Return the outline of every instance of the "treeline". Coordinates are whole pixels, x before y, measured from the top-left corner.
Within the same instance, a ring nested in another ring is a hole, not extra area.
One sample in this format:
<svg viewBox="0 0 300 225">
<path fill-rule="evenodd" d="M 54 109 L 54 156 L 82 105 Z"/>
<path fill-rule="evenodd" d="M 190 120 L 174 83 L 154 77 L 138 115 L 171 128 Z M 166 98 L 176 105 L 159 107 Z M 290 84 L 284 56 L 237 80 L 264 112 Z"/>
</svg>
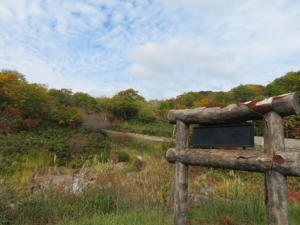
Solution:
<svg viewBox="0 0 300 225">
<path fill-rule="evenodd" d="M 110 98 L 104 96 L 95 98 L 85 93 L 79 92 L 73 93 L 71 89 L 48 89 L 47 85 L 27 82 L 25 76 L 18 71 L 3 69 L 0 72 L 0 133 L 9 133 L 21 130 L 35 129 L 41 121 L 49 121 L 65 126 L 74 127 L 80 125 L 86 115 L 98 114 L 105 120 L 112 122 L 117 120 L 122 121 L 126 121 L 135 120 L 144 123 L 165 123 L 170 109 L 184 109 L 200 107 L 213 107 L 248 101 L 261 99 L 286 93 L 295 92 L 300 96 L 300 71 L 296 72 L 290 72 L 274 81 L 266 86 L 254 84 L 239 85 L 227 92 L 215 92 L 209 91 L 189 92 L 176 96 L 178 97 L 162 100 L 152 100 L 146 101 L 144 97 L 139 94 L 137 90 L 131 89 L 122 91 Z M 299 116 L 293 116 L 285 119 L 285 127 L 288 129 L 293 129 L 299 126 Z"/>
</svg>

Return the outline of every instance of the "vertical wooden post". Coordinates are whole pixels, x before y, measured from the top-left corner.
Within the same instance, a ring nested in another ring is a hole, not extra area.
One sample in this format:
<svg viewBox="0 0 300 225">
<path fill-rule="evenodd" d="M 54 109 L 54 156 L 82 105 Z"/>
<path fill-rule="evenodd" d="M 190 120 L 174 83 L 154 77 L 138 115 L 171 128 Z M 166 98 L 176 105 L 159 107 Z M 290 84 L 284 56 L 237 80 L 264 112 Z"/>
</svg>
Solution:
<svg viewBox="0 0 300 225">
<path fill-rule="evenodd" d="M 271 170 L 265 171 L 265 200 L 267 217 L 267 221 L 268 225 L 288 225 L 289 223 L 288 193 L 287 188 L 287 181 L 286 176 Z M 265 148 L 264 152 L 273 158 L 277 154 L 285 151 L 284 139 L 284 135 L 283 118 L 273 111 L 264 116 L 264 130 Z"/>
<path fill-rule="evenodd" d="M 177 161 L 176 163 L 175 170 L 175 186 L 174 209 L 174 225 L 186 225 L 187 223 L 187 215 L 188 193 L 188 165 L 184 165 L 183 163 Z M 176 137 L 176 151 L 179 152 L 184 151 L 188 149 L 189 131 L 189 125 L 186 124 L 178 120 L 176 123 L 177 132 Z"/>
</svg>

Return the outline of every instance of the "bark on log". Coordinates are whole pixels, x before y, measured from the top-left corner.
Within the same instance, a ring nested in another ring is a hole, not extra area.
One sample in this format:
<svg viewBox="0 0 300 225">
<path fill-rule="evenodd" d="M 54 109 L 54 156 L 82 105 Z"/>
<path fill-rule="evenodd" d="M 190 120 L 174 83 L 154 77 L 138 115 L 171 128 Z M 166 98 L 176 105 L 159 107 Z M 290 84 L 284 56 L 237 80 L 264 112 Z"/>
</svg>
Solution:
<svg viewBox="0 0 300 225">
<path fill-rule="evenodd" d="M 174 124 L 179 120 L 187 124 L 215 125 L 228 124 L 233 124 L 242 123 L 248 120 L 254 120 L 263 119 L 264 114 L 273 111 L 277 112 L 281 116 L 287 116 L 297 114 L 299 113 L 299 100 L 297 95 L 295 92 L 284 95 L 268 98 L 263 100 L 259 100 L 248 102 L 236 104 L 232 104 L 225 107 L 217 107 L 209 108 L 201 107 L 193 109 L 177 110 L 170 110 L 168 117 L 169 123 Z"/>
<path fill-rule="evenodd" d="M 170 148 L 166 154 L 167 161 L 171 163 L 180 162 L 186 165 L 191 165 L 207 167 L 220 168 L 226 169 L 239 170 L 263 173 L 267 171 L 274 171 L 278 172 L 287 176 L 293 176 L 300 177 L 300 153 L 296 152 L 287 152 L 279 153 L 273 156 L 268 155 L 263 152 L 251 151 L 232 150 L 230 151 L 226 150 L 204 149 L 187 149 L 179 153 L 173 148 Z"/>
<path fill-rule="evenodd" d="M 288 225 L 289 223 L 288 193 L 287 184 L 286 174 L 286 169 L 293 170 L 295 167 L 295 165 L 288 165 L 287 161 L 292 160 L 287 158 L 285 159 L 275 156 L 279 155 L 284 154 L 285 149 L 284 142 L 284 134 L 283 119 L 280 115 L 273 111 L 265 115 L 264 123 L 265 154 L 275 159 L 276 163 L 272 164 L 275 166 L 265 172 L 265 200 L 267 216 L 267 220 L 268 224 L 277 225 Z M 283 171 L 274 171 L 276 166 L 277 167 L 283 164 L 286 164 Z M 291 158 L 293 160 L 298 159 L 298 155 Z"/>
<path fill-rule="evenodd" d="M 175 174 L 175 185 L 174 208 L 174 225 L 186 225 L 187 223 L 187 216 L 188 194 L 188 166 L 178 161 L 177 163 L 176 161 Z M 176 149 L 175 151 L 179 153 L 183 153 L 184 151 L 188 146 L 189 130 L 189 126 L 181 121 L 177 121 L 176 126 L 177 130 L 176 139 Z"/>
</svg>

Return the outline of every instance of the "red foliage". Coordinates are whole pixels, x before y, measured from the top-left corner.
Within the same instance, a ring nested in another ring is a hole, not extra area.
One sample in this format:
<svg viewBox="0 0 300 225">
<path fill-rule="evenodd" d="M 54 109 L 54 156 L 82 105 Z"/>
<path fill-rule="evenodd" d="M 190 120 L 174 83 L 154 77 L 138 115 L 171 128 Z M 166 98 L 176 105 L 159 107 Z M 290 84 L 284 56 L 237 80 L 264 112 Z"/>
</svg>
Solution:
<svg viewBox="0 0 300 225">
<path fill-rule="evenodd" d="M 220 223 L 218 224 L 223 225 L 232 225 L 237 224 L 230 216 L 226 216 L 223 214 L 219 215 L 221 216 L 217 215 L 217 216 L 219 220 Z"/>
<path fill-rule="evenodd" d="M 67 128 L 75 128 L 76 127 L 76 123 L 72 122 L 69 122 Z"/>
<path fill-rule="evenodd" d="M 214 102 L 210 102 L 207 104 L 202 105 L 207 108 L 218 107 L 223 105 L 221 103 L 217 101 L 212 101 Z"/>
<path fill-rule="evenodd" d="M 300 202 L 300 193 L 298 192 L 288 192 L 288 201 L 289 203 L 294 202 Z"/>
<path fill-rule="evenodd" d="M 24 119 L 26 118 L 26 117 L 21 110 L 17 109 L 14 109 L 9 108 L 5 109 L 5 116 L 19 116 Z"/>
<path fill-rule="evenodd" d="M 37 128 L 38 124 L 41 120 L 42 119 L 37 118 L 33 118 L 31 119 L 24 119 L 26 120 L 22 121 L 22 125 L 21 129 L 24 130 L 31 130 Z"/>
</svg>

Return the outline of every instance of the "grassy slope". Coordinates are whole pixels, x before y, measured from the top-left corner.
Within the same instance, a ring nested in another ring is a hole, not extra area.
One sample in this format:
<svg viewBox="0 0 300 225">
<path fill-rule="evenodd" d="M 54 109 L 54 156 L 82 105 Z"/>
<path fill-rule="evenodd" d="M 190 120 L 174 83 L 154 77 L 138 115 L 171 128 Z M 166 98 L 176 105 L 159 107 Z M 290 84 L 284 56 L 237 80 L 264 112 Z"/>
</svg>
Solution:
<svg viewBox="0 0 300 225">
<path fill-rule="evenodd" d="M 93 168 L 97 171 L 96 184 L 86 190 L 85 195 L 79 196 L 65 192 L 62 186 L 53 186 L 49 189 L 38 191 L 32 196 L 26 186 L 36 168 L 43 165 L 50 166 L 55 166 L 53 155 L 49 156 L 49 147 L 48 139 L 36 138 L 37 132 L 19 133 L 15 136 L 2 137 L 1 142 L 7 155 L 11 157 L 11 161 L 7 160 L 6 170 L 2 170 L 0 187 L 1 191 L 0 211 L 2 220 L 7 219 L 17 224 L 68 224 L 72 223 L 78 224 L 172 224 L 174 181 L 173 175 L 174 165 L 168 163 L 163 157 L 167 146 L 162 150 L 161 145 L 134 140 L 127 136 L 112 136 L 105 140 L 109 142 L 113 154 L 120 151 L 126 151 L 130 156 L 132 160 L 124 165 L 123 169 L 118 171 L 110 169 L 112 164 L 103 162 L 94 157 L 93 148 L 90 149 L 92 158 L 87 153 L 82 160 L 88 164 L 79 164 Z M 240 171 L 214 170 L 198 167 L 190 167 L 189 176 L 189 193 L 200 194 L 212 187 L 214 188 L 214 198 L 229 198 L 237 201 L 225 205 L 215 201 L 209 203 L 189 202 L 189 224 L 215 224 L 233 221 L 246 224 L 265 224 L 265 218 L 263 174 L 251 173 Z M 59 146 L 65 143 L 58 138 L 60 133 L 68 139 L 64 140 L 66 145 L 69 139 L 75 135 L 83 136 L 91 141 L 95 140 L 101 143 L 105 139 L 94 139 L 98 135 L 80 133 L 59 129 L 50 132 Z M 290 209 L 291 224 L 296 224 L 300 219 L 298 213 L 300 204 L 290 202 Z M 288 178 L 289 192 L 298 196 L 300 182 L 299 178 Z M 9 154 L 13 143 L 15 147 L 22 146 L 23 155 Z M 39 133 L 39 137 L 48 137 L 46 130 L 43 135 Z M 12 176 L 4 178 L 7 172 Z M 137 159 L 137 155 L 142 156 L 142 160 Z M 291 201 L 296 199 L 290 197 Z M 65 132 L 70 132 L 67 136 Z"/>
</svg>

